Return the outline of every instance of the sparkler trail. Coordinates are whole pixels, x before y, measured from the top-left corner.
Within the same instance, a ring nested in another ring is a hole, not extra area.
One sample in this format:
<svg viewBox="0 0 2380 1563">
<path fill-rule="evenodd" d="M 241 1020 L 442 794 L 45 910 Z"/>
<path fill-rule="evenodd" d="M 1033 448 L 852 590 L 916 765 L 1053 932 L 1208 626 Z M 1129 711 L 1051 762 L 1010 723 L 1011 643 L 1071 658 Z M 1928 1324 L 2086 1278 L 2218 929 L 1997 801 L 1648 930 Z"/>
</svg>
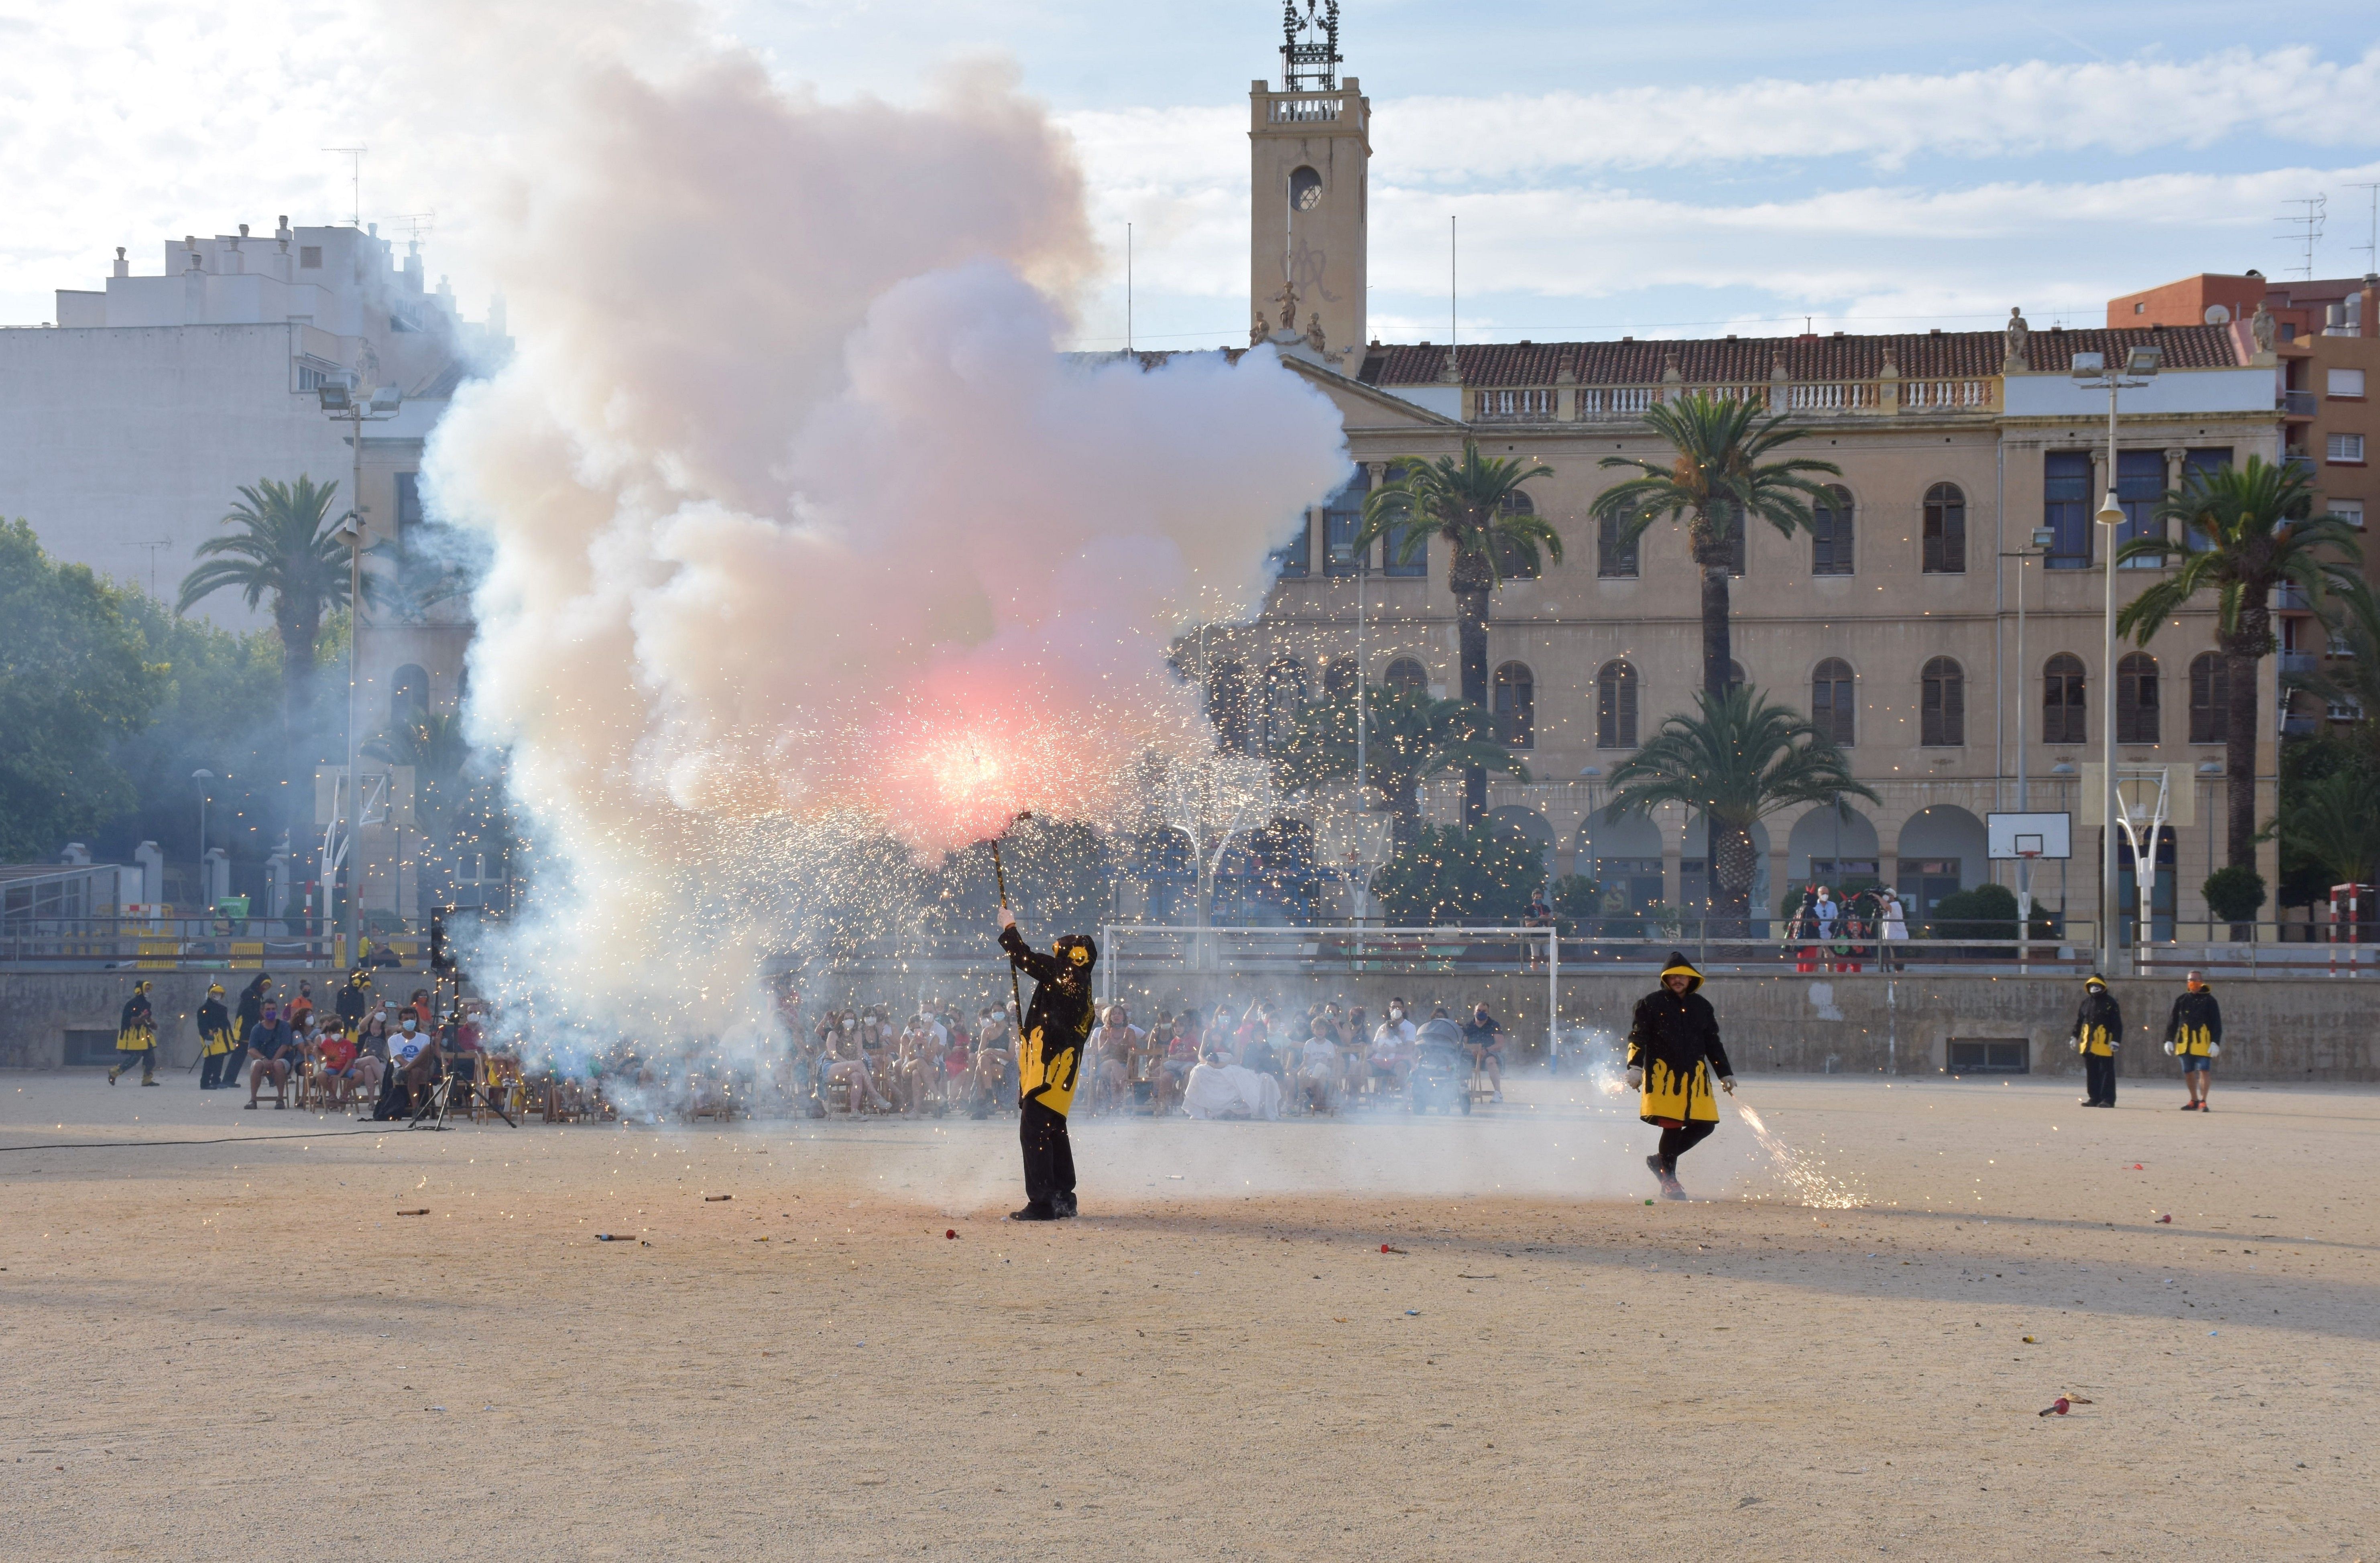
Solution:
<svg viewBox="0 0 2380 1563">
<path fill-rule="evenodd" d="M 1824 1162 L 1812 1159 L 1790 1146 L 1771 1132 L 1755 1109 L 1740 1100 L 1733 1105 L 1740 1119 L 1753 1133 L 1779 1175 L 1807 1206 L 1828 1209 L 1859 1208 L 1867 1203 L 1864 1193 L 1824 1172 Z"/>
</svg>

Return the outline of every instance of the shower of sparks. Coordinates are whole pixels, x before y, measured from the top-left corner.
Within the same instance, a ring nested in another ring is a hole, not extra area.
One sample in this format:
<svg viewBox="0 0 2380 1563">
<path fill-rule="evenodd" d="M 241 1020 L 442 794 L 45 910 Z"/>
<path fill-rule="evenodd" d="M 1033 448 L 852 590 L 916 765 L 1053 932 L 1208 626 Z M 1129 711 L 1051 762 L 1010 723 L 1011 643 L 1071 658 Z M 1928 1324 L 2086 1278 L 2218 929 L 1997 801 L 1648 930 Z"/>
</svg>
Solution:
<svg viewBox="0 0 2380 1563">
<path fill-rule="evenodd" d="M 1733 1105 L 1740 1119 L 1748 1127 L 1781 1177 L 1806 1206 L 1826 1209 L 1852 1209 L 1866 1204 L 1865 1194 L 1822 1170 L 1825 1164 L 1791 1148 L 1770 1131 L 1755 1109 L 1740 1100 Z"/>
</svg>

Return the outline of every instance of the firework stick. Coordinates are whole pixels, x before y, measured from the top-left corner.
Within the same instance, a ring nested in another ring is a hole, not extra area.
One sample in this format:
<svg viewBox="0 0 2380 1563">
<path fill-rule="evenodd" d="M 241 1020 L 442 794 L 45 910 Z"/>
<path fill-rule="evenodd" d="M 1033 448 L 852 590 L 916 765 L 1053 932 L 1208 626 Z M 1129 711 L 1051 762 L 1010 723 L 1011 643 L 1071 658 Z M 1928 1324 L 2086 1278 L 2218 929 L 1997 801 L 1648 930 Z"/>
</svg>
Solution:
<svg viewBox="0 0 2380 1563">
<path fill-rule="evenodd" d="M 994 863 L 996 882 L 1000 905 L 1005 909 L 1008 905 L 999 837 L 993 837 L 990 843 Z M 1023 1017 L 1021 992 L 1014 963 L 1011 961 L 1012 996 L 1018 1032 L 1012 1043 L 1013 1048 L 1021 1048 Z M 1010 830 L 1018 822 L 1031 818 L 1030 810 L 1018 814 L 1011 823 Z"/>
</svg>

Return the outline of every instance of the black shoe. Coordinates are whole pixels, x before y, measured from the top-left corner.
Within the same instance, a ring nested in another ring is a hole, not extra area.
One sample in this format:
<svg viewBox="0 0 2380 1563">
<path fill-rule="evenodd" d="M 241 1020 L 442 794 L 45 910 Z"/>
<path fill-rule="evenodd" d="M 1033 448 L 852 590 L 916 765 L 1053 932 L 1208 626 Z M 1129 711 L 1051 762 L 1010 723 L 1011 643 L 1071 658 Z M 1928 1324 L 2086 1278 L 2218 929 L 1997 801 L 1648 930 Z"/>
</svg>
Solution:
<svg viewBox="0 0 2380 1563">
<path fill-rule="evenodd" d="M 1670 1174 L 1663 1166 L 1660 1156 L 1653 1153 L 1645 1158 L 1645 1164 L 1650 1171 L 1666 1186 L 1670 1179 Z"/>
<path fill-rule="evenodd" d="M 2095 1099 L 2087 1097 L 2078 1099 L 2078 1105 L 2088 1107 L 2095 1107 L 2100 1105 Z"/>
<path fill-rule="evenodd" d="M 1061 1196 L 1053 1202 L 1052 1207 L 1058 1218 L 1075 1218 L 1078 1215 L 1076 1197 L 1070 1193 Z"/>
<path fill-rule="evenodd" d="M 1008 1218 L 1016 1221 L 1049 1221 L 1060 1219 L 1059 1213 L 1048 1205 L 1029 1204 L 1024 1207 L 1011 1213 Z"/>
</svg>

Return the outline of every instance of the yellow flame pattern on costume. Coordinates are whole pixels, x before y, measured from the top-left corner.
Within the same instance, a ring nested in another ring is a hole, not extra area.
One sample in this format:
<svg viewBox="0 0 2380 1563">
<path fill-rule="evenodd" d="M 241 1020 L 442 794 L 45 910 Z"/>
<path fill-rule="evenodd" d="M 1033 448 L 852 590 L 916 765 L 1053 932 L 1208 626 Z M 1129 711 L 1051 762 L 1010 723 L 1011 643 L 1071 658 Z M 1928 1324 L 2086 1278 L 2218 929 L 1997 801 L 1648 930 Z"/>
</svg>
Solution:
<svg viewBox="0 0 2380 1563">
<path fill-rule="evenodd" d="M 2113 1038 L 2108 1027 L 2102 1025 L 2084 1025 L 2077 1041 L 2078 1052 L 2101 1057 L 2113 1056 Z"/>
<path fill-rule="evenodd" d="M 1718 1121 L 1719 1116 L 1705 1063 L 1697 1062 L 1689 1074 L 1682 1078 L 1667 1062 L 1653 1057 L 1646 1067 L 1641 1098 L 1640 1116 L 1645 1119 Z"/>
<path fill-rule="evenodd" d="M 1062 1116 L 1068 1114 L 1076 1082 L 1080 1053 L 1080 1043 L 1069 1043 L 1051 1049 L 1046 1046 L 1042 1027 L 1036 1027 L 1024 1040 L 1018 1061 L 1021 1093 L 1025 1097 L 1035 1098 Z"/>
<path fill-rule="evenodd" d="M 2204 1057 L 2208 1055 L 2213 1042 L 2212 1027 L 2185 1025 L 2178 1029 L 2175 1038 L 2175 1050 L 2179 1056 Z"/>
</svg>

